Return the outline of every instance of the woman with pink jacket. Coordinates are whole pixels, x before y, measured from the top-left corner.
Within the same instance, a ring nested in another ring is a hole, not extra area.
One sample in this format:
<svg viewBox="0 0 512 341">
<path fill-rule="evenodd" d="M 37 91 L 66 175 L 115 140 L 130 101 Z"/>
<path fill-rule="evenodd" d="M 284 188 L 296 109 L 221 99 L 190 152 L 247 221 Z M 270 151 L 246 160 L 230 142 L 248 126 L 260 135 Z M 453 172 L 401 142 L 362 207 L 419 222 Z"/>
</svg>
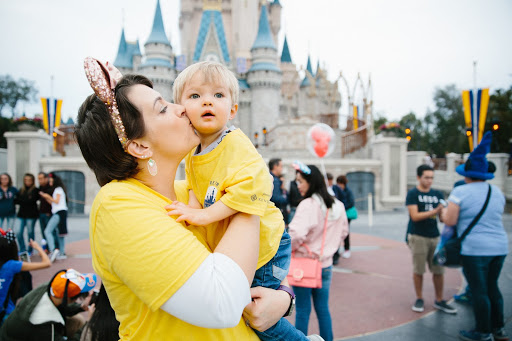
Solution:
<svg viewBox="0 0 512 341">
<path fill-rule="evenodd" d="M 327 341 L 333 340 L 332 323 L 328 303 L 332 272 L 333 256 L 348 233 L 348 222 L 343 204 L 328 193 L 324 178 L 317 167 L 296 162 L 293 166 L 297 170 L 296 175 L 299 192 L 304 198 L 297 207 L 295 215 L 289 226 L 289 233 L 292 239 L 292 250 L 297 257 L 307 256 L 307 249 L 301 245 L 306 244 L 314 255 L 319 258 L 322 263 L 322 288 L 318 289 L 293 286 L 296 297 L 296 328 L 300 330 L 307 336 L 312 297 L 319 322 L 320 336 Z M 323 253 L 320 258 L 326 214 L 327 216 L 327 224 L 325 241 Z"/>
</svg>

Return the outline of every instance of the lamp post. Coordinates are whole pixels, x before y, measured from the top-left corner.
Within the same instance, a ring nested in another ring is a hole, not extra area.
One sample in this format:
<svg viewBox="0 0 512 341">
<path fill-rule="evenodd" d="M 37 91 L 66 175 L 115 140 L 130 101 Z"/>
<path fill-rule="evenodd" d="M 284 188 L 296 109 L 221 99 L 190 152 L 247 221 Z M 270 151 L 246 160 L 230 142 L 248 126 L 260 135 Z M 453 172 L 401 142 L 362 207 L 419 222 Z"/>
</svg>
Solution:
<svg viewBox="0 0 512 341">
<path fill-rule="evenodd" d="M 254 135 L 255 148 L 258 148 L 259 147 L 258 142 L 258 132 L 255 132 Z"/>
<path fill-rule="evenodd" d="M 266 146 L 267 146 L 267 131 L 266 127 L 263 127 L 262 131 L 263 133 L 263 145 Z"/>
</svg>

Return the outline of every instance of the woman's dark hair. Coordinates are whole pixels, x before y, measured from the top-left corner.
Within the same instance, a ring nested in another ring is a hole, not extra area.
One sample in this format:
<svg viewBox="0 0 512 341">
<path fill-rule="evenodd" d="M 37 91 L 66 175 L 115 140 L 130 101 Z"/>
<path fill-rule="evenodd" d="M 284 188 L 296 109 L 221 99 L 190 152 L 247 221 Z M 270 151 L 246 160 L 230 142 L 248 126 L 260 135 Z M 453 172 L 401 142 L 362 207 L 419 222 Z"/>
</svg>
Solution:
<svg viewBox="0 0 512 341">
<path fill-rule="evenodd" d="M 308 182 L 309 186 L 308 190 L 304 196 L 304 198 L 309 198 L 316 192 L 323 200 L 327 207 L 327 208 L 331 208 L 334 201 L 333 197 L 328 193 L 324 177 L 320 171 L 316 166 L 312 165 L 307 165 L 311 170 L 311 174 L 306 174 L 302 172 L 298 171 L 304 179 Z"/>
<path fill-rule="evenodd" d="M 134 176 L 138 171 L 138 164 L 133 156 L 125 152 L 114 129 L 110 114 L 106 106 L 96 95 L 92 93 L 83 103 L 79 109 L 75 131 L 76 139 L 85 160 L 94 173 L 100 186 L 104 185 L 113 180 L 122 180 Z M 120 80 L 115 89 L 115 97 L 128 140 L 136 139 L 145 135 L 145 127 L 142 114 L 128 99 L 127 95 L 131 86 L 139 84 L 153 88 L 151 81 L 142 75 L 126 75 Z"/>
<path fill-rule="evenodd" d="M 17 243 L 14 241 L 9 242 L 8 239 L 0 235 L 0 269 L 8 260 L 19 260 Z M 16 302 L 17 295 L 20 287 L 21 275 L 22 274 L 18 273 L 14 276 L 9 288 L 9 292 L 13 302 Z"/>
<path fill-rule="evenodd" d="M 8 182 L 8 187 L 12 187 L 12 180 L 11 176 L 7 173 L 4 173 L 0 174 L 0 176 L 3 175 L 7 176 L 9 181 Z"/>
<path fill-rule="evenodd" d="M 120 323 L 116 319 L 115 312 L 112 308 L 107 294 L 105 288 L 102 284 L 95 303 L 95 310 L 88 324 L 92 336 L 91 341 L 117 341 L 119 338 L 119 333 L 118 331 Z"/>
<path fill-rule="evenodd" d="M 61 187 L 66 195 L 66 202 L 68 201 L 68 197 L 66 187 L 63 182 L 61 178 L 53 172 L 48 174 L 49 178 L 52 178 L 53 180 L 53 189 L 58 188 L 56 187 Z"/>
<path fill-rule="evenodd" d="M 33 174 L 29 173 L 25 173 L 24 175 L 24 179 L 26 177 L 30 177 L 32 181 L 32 186 L 27 188 L 23 180 L 23 185 L 21 189 L 20 190 L 20 194 L 24 194 L 25 192 L 29 192 L 35 189 L 35 178 Z"/>
</svg>

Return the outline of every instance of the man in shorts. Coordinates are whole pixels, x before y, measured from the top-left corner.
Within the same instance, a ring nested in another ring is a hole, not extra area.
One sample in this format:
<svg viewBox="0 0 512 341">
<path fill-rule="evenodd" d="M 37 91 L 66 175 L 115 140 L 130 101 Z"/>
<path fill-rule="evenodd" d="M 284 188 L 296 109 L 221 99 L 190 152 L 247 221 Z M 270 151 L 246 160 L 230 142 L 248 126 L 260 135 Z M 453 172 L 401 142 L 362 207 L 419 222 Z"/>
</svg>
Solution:
<svg viewBox="0 0 512 341">
<path fill-rule="evenodd" d="M 413 267 L 413 278 L 415 291 L 417 299 L 412 307 L 413 311 L 420 312 L 424 312 L 424 300 L 422 295 L 423 281 L 423 277 L 427 263 L 430 271 L 433 275 L 433 281 L 436 299 L 435 297 L 434 307 L 447 313 L 454 314 L 458 311 L 451 306 L 443 299 L 444 267 L 433 264 L 433 257 L 434 251 L 439 241 L 440 234 L 437 224 L 437 217 L 440 213 L 443 207 L 439 201 L 444 198 L 441 192 L 431 188 L 433 180 L 434 174 L 433 168 L 428 165 L 422 165 L 417 168 L 417 175 L 418 185 L 409 191 L 406 198 L 406 205 L 408 209 L 410 218 L 408 225 L 406 240 L 412 253 Z"/>
</svg>

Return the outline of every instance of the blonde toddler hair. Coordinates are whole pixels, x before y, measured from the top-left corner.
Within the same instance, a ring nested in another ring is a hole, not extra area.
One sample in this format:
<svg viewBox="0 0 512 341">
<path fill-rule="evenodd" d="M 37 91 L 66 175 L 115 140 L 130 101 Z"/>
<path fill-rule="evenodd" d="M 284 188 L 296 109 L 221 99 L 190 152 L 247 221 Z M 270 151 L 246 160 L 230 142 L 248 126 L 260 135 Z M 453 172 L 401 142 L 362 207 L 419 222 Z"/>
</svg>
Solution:
<svg viewBox="0 0 512 341">
<path fill-rule="evenodd" d="M 204 61 L 190 65 L 180 73 L 174 82 L 173 89 L 173 98 L 175 103 L 180 104 L 182 94 L 185 86 L 199 70 L 204 76 L 206 82 L 217 82 L 225 84 L 229 89 L 233 104 L 238 104 L 239 94 L 239 86 L 238 81 L 233 73 L 225 66 L 219 63 Z"/>
</svg>

